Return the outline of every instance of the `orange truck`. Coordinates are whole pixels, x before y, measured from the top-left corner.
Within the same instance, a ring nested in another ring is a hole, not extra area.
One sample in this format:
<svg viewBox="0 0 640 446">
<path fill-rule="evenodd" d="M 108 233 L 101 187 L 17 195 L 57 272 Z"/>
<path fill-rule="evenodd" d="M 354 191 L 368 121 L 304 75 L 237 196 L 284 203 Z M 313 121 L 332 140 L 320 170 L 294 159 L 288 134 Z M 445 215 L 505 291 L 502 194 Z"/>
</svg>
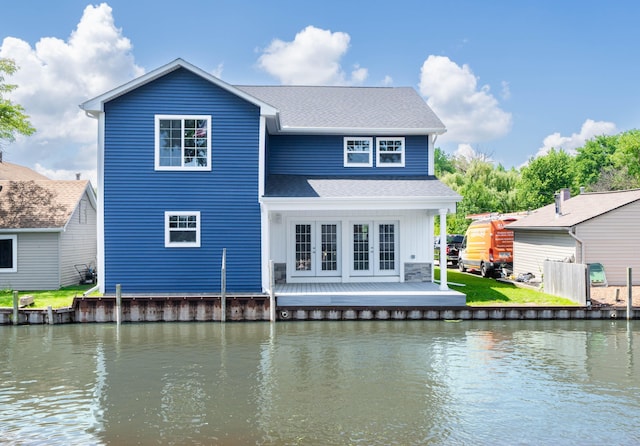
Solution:
<svg viewBox="0 0 640 446">
<path fill-rule="evenodd" d="M 473 221 L 467 230 L 459 252 L 458 267 L 463 272 L 469 269 L 480 270 L 482 277 L 499 277 L 503 268 L 513 270 L 513 244 L 514 236 L 513 231 L 504 227 L 517 219 L 513 217 L 494 217 Z"/>
</svg>

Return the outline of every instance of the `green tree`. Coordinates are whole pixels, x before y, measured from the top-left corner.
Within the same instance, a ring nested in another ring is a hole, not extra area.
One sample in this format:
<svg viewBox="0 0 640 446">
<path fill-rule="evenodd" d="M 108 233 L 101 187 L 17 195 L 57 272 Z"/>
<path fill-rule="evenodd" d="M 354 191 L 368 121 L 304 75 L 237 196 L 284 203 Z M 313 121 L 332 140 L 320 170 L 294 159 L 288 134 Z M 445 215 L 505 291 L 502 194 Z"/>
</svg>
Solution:
<svg viewBox="0 0 640 446">
<path fill-rule="evenodd" d="M 507 171 L 500 164 L 496 167 L 490 162 L 478 157 L 471 160 L 465 159 L 464 163 L 456 163 L 456 172 L 446 174 L 440 179 L 464 198 L 457 204 L 456 216 L 450 216 L 448 220 L 448 232 L 453 233 L 464 233 L 471 221 L 466 217 L 470 214 L 487 213 L 503 213 L 517 211 L 516 187 L 520 174 L 514 169 Z"/>
<path fill-rule="evenodd" d="M 5 83 L 5 76 L 10 76 L 14 74 L 18 68 L 13 60 L 5 58 L 0 58 L 0 151 L 1 153 L 3 143 L 10 143 L 14 141 L 17 134 L 21 134 L 27 136 L 34 133 L 35 129 L 28 120 L 29 117 L 25 114 L 22 106 L 14 103 L 5 97 L 9 93 L 17 88 L 17 85 Z"/>
<path fill-rule="evenodd" d="M 435 148 L 434 153 L 434 168 L 436 177 L 441 178 L 444 174 L 456 172 L 455 171 L 454 159 L 439 148 Z"/>
<path fill-rule="evenodd" d="M 577 149 L 574 166 L 575 171 L 574 188 L 584 187 L 590 191 L 606 191 L 628 189 L 640 187 L 640 130 L 630 130 L 617 135 L 599 136 L 586 142 L 584 146 Z"/>
<path fill-rule="evenodd" d="M 628 170 L 629 174 L 637 179 L 640 179 L 640 130 L 636 129 L 621 133 L 617 136 L 615 153 L 611 157 L 613 160 L 613 165 L 619 169 L 625 166 Z"/>
<path fill-rule="evenodd" d="M 621 190 L 631 189 L 640 187 L 640 180 L 629 173 L 629 169 L 625 166 L 618 168 L 612 166 L 608 166 L 602 169 L 598 180 L 587 187 L 588 191 L 593 192 L 601 192 Z"/>
<path fill-rule="evenodd" d="M 576 188 L 585 187 L 598 182 L 603 171 L 613 166 L 614 161 L 612 157 L 616 150 L 618 136 L 605 136 L 603 135 L 587 141 L 583 147 L 577 149 L 577 153 L 575 157 L 574 170 L 575 174 L 574 185 Z"/>
<path fill-rule="evenodd" d="M 544 206 L 553 202 L 555 193 L 564 188 L 571 188 L 574 183 L 574 159 L 567 153 L 563 150 L 556 151 L 554 148 L 546 155 L 530 159 L 528 165 L 522 168 L 520 181 L 518 185 L 518 199 L 521 205 L 521 210 L 534 209 Z"/>
</svg>

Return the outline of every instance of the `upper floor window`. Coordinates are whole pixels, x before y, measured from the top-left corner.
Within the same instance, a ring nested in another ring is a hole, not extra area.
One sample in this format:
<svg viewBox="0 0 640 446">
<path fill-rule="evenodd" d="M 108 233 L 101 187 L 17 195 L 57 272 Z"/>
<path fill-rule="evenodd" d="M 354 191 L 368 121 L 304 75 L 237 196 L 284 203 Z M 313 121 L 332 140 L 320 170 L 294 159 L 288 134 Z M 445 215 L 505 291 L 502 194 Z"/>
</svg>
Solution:
<svg viewBox="0 0 640 446">
<path fill-rule="evenodd" d="M 344 140 L 344 167 L 372 167 L 372 138 L 345 137 Z"/>
<path fill-rule="evenodd" d="M 204 115 L 183 115 L 179 116 L 169 115 L 155 115 L 155 170 L 211 170 L 211 117 Z"/>
<path fill-rule="evenodd" d="M 377 158 L 376 165 L 379 167 L 404 167 L 405 163 L 405 139 L 402 137 L 395 137 L 391 138 L 376 138 L 377 146 Z"/>
<path fill-rule="evenodd" d="M 17 235 L 0 235 L 0 272 L 17 272 Z"/>
<path fill-rule="evenodd" d="M 200 247 L 200 211 L 165 211 L 165 247 Z"/>
</svg>

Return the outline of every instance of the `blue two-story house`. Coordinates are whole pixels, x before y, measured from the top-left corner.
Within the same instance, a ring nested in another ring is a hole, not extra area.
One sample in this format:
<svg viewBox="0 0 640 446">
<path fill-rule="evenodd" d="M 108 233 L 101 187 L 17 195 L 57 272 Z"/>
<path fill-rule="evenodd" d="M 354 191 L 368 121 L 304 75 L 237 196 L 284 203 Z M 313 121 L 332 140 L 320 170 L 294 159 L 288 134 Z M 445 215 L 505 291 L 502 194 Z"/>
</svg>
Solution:
<svg viewBox="0 0 640 446">
<path fill-rule="evenodd" d="M 278 284 L 323 284 L 433 282 L 433 220 L 439 217 L 446 228 L 446 213 L 453 212 L 460 197 L 434 177 L 434 141 L 446 128 L 413 88 L 324 87 L 318 86 L 232 86 L 179 58 L 128 83 L 82 104 L 81 108 L 99 121 L 98 150 L 99 226 L 98 271 L 101 290 L 110 294 L 118 283 L 129 293 L 214 293 L 220 291 L 222 253 L 226 248 L 226 291 L 260 293 L 270 289 L 270 264 Z"/>
</svg>

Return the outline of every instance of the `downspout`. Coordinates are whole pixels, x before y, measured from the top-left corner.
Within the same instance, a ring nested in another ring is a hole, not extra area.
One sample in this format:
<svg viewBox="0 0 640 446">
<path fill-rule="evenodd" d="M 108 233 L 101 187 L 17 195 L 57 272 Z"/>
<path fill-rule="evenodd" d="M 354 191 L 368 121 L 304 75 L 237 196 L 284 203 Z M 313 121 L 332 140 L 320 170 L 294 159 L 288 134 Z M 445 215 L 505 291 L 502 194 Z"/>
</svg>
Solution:
<svg viewBox="0 0 640 446">
<path fill-rule="evenodd" d="M 428 170 L 427 174 L 433 176 L 431 175 L 435 175 L 435 152 L 434 154 L 435 148 L 435 142 L 438 135 L 434 134 L 435 135 L 429 135 L 427 142 L 428 144 L 427 151 L 428 149 Z"/>
<path fill-rule="evenodd" d="M 568 234 L 580 244 L 580 263 L 585 263 L 585 249 L 583 240 L 580 239 L 575 233 L 575 227 L 572 228 L 568 230 Z"/>
</svg>

